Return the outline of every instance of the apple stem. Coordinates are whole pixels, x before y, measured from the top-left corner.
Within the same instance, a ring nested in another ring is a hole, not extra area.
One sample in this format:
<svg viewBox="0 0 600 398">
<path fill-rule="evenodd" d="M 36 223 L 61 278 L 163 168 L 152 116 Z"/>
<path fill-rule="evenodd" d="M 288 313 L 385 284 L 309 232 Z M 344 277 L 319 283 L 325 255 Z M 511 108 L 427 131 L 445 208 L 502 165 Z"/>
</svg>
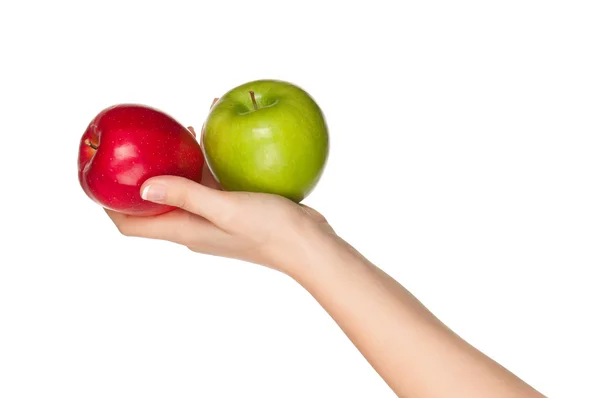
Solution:
<svg viewBox="0 0 600 398">
<path fill-rule="evenodd" d="M 257 104 L 254 91 L 249 91 L 250 96 L 252 100 L 253 105 L 255 110 L 258 110 L 258 104 Z"/>
<path fill-rule="evenodd" d="M 97 146 L 92 143 L 89 139 L 86 139 L 84 142 L 84 144 L 90 147 L 95 150 L 99 149 L 98 148 Z"/>
</svg>

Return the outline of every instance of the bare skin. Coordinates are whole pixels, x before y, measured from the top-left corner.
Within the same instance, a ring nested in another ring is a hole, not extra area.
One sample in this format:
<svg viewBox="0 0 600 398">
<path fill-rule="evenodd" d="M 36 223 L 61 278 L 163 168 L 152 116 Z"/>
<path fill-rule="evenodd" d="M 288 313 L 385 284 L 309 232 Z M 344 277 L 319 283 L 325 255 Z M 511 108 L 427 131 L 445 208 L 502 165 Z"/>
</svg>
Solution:
<svg viewBox="0 0 600 398">
<path fill-rule="evenodd" d="M 266 266 L 290 276 L 308 291 L 331 316 L 378 373 L 399 397 L 492 398 L 520 397 L 535 398 L 544 396 L 515 375 L 476 349 L 450 330 L 394 279 L 373 264 L 337 235 L 321 214 L 313 209 L 274 195 L 222 191 L 206 169 L 202 184 L 174 176 L 155 177 L 145 182 L 140 193 L 144 199 L 177 207 L 174 211 L 159 216 L 138 218 L 106 211 L 123 235 L 171 241 L 199 253 L 231 258 Z"/>
</svg>

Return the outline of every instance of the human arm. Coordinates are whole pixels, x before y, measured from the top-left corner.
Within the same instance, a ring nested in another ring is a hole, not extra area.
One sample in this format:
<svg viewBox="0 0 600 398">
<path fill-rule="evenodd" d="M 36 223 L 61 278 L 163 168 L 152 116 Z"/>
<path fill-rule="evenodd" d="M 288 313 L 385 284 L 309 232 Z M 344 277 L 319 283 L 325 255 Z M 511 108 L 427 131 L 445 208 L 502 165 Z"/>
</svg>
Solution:
<svg viewBox="0 0 600 398">
<path fill-rule="evenodd" d="M 544 397 L 542 395 L 509 371 L 469 344 L 447 327 L 426 308 L 403 286 L 339 238 L 324 239 L 306 234 L 309 250 L 289 267 L 292 276 L 310 293 L 331 316 L 363 355 L 399 397 L 458 397 L 462 398 L 479 397 Z"/>
<path fill-rule="evenodd" d="M 300 284 L 320 303 L 397 395 L 407 397 L 538 397 L 542 396 L 517 377 L 461 339 L 444 325 L 401 285 L 366 259 L 337 235 L 322 216 L 314 210 L 273 195 L 237 192 L 225 192 L 176 177 L 156 177 L 145 183 L 141 190 L 146 199 L 175 206 L 179 209 L 160 216 L 139 218 L 108 212 L 120 231 L 126 235 L 168 240 L 181 244 L 197 252 L 233 258 L 264 265 L 289 275 Z"/>
</svg>

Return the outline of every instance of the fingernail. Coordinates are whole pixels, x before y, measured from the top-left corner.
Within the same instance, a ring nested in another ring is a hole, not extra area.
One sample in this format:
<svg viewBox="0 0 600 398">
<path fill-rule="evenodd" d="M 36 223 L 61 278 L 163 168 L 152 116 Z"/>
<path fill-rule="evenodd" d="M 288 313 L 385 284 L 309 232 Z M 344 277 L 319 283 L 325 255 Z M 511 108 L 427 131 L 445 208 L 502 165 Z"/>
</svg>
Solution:
<svg viewBox="0 0 600 398">
<path fill-rule="evenodd" d="M 166 197 L 166 187 L 161 185 L 147 185 L 143 190 L 141 195 L 142 199 L 149 201 L 156 202 L 163 202 Z"/>
</svg>

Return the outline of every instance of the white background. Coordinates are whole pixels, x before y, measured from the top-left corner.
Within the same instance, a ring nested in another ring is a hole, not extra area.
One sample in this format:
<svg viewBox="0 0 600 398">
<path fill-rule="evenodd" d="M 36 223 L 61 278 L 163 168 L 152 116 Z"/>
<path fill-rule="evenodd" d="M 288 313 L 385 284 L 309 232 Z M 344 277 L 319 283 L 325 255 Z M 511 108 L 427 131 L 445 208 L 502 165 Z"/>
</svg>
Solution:
<svg viewBox="0 0 600 398">
<path fill-rule="evenodd" d="M 1 227 L 0 276 L 0 397 L 393 397 L 392 393 L 317 303 L 288 277 L 258 266 L 194 254 L 173 244 L 121 237 L 101 209 L 86 197 L 77 182 L 76 163 L 79 138 L 92 117 L 106 106 L 122 102 L 138 102 L 164 109 L 185 124 L 200 128 L 212 99 L 240 83 L 259 78 L 282 78 L 306 88 L 322 106 L 330 124 L 332 148 L 325 175 L 306 203 L 323 212 L 341 235 L 403 284 L 456 332 L 550 397 L 599 397 L 600 347 L 598 269 L 600 265 L 600 27 L 595 1 L 544 1 L 296 2 L 248 0 L 243 1 L 165 2 L 4 2 L 0 9 L 0 174 Z"/>
</svg>

